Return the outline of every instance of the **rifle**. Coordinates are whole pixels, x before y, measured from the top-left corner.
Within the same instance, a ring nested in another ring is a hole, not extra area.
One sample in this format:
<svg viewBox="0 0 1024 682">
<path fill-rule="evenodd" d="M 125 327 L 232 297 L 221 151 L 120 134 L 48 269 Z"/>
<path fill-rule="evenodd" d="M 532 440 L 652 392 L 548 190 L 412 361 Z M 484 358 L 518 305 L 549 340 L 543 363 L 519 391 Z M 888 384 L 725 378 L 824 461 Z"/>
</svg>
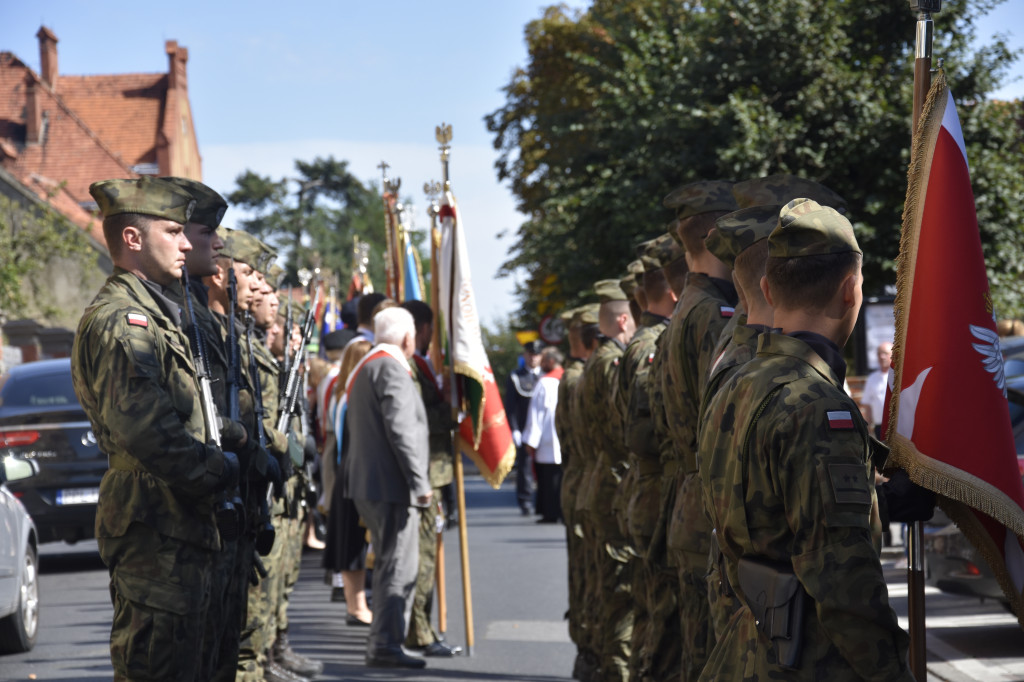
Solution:
<svg viewBox="0 0 1024 682">
<path fill-rule="evenodd" d="M 228 391 L 227 398 L 229 418 L 236 421 L 240 420 L 239 393 L 241 386 L 241 364 L 239 342 L 236 325 L 237 289 L 237 281 L 233 266 L 226 269 L 228 274 L 228 332 L 227 351 L 229 363 L 227 378 Z M 270 553 L 275 537 L 275 531 L 270 521 L 269 505 L 262 499 L 259 506 L 259 514 L 255 532 L 255 545 L 258 555 L 265 556 Z M 265 449 L 266 439 L 262 419 L 262 398 L 257 375 L 253 379 L 257 434 L 260 447 Z M 240 478 L 244 485 L 246 478 Z"/>
<path fill-rule="evenodd" d="M 282 399 L 282 408 L 277 424 L 277 431 L 286 432 L 289 421 L 296 407 L 299 395 L 299 370 L 301 365 L 300 354 L 303 354 L 312 334 L 315 323 L 315 312 L 319 302 L 320 294 L 319 286 L 315 286 L 312 304 L 305 314 L 303 324 L 302 343 L 296 351 L 294 356 L 288 364 L 288 372 Z M 290 339 L 291 331 L 289 327 L 286 338 Z M 287 361 L 289 355 L 287 345 L 285 356 Z"/>
<path fill-rule="evenodd" d="M 220 426 L 211 388 L 211 378 L 204 341 L 198 326 L 193 306 L 187 269 L 183 265 L 182 283 L 185 306 L 190 327 L 189 339 L 196 369 L 196 376 L 199 385 L 202 410 L 209 441 L 220 448 L 221 444 Z M 233 541 L 239 537 L 242 522 L 238 507 L 233 500 L 229 500 L 226 492 L 221 494 L 215 504 L 215 521 L 222 540 Z"/>
<path fill-rule="evenodd" d="M 290 350 L 288 340 L 290 339 L 293 322 L 292 307 L 291 288 L 289 287 L 288 299 L 286 304 L 285 323 L 284 330 L 282 330 L 285 340 L 285 349 L 283 366 L 282 367 L 282 377 L 286 383 L 290 371 L 290 364 L 292 360 L 289 352 Z M 282 393 L 285 387 L 281 385 Z"/>
<path fill-rule="evenodd" d="M 261 447 L 265 449 L 267 442 L 266 433 L 263 421 L 264 417 L 264 409 L 261 384 L 253 350 L 252 333 L 254 322 L 252 316 L 247 314 L 246 325 L 246 335 L 249 348 L 249 369 L 254 395 L 254 409 L 256 417 L 258 440 Z M 266 492 L 260 503 L 261 526 L 256 539 L 256 548 L 259 556 L 267 556 L 271 551 L 276 533 L 269 519 L 269 509 L 272 503 L 273 486 L 268 482 Z"/>
</svg>

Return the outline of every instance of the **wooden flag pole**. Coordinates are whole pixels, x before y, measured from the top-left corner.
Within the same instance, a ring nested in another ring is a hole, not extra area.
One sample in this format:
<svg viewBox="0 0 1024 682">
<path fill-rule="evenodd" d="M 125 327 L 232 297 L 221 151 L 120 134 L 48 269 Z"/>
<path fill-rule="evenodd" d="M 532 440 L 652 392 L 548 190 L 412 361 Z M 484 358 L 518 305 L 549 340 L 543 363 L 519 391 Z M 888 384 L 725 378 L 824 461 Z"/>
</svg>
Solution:
<svg viewBox="0 0 1024 682">
<path fill-rule="evenodd" d="M 462 456 L 458 449 L 455 430 L 453 430 L 452 442 L 457 501 L 464 611 L 467 655 L 474 656 L 474 634 L 466 512 L 464 478 Z M 435 128 L 435 137 L 440 146 L 442 166 L 442 192 L 450 192 L 449 163 L 450 142 L 452 138 L 452 127 L 443 123 Z M 451 236 L 452 259 L 448 275 L 450 284 L 449 291 L 448 311 L 456 310 L 456 293 L 454 288 L 457 247 L 454 241 L 455 237 L 454 232 Z M 451 371 L 451 399 L 453 422 L 457 422 L 459 408 L 454 371 Z M 454 320 L 449 319 L 447 323 L 449 349 L 455 349 L 456 341 Z M 454 370 L 453 365 L 449 361 L 449 369 Z"/>
<path fill-rule="evenodd" d="M 436 199 L 442 189 L 438 182 L 427 182 L 423 188 L 428 197 L 428 212 L 431 222 L 430 236 L 431 252 L 431 281 L 429 298 L 434 318 L 429 356 L 433 368 L 443 368 L 441 350 L 441 319 L 439 307 L 439 263 L 440 233 L 437 227 L 437 217 L 439 209 Z M 439 633 L 443 638 L 447 630 L 447 611 L 444 542 L 443 532 L 437 532 L 436 574 L 436 589 L 438 605 L 438 627 Z M 437 501 L 439 511 L 441 510 L 440 501 Z M 450 437 L 454 439 L 454 433 L 450 431 Z"/>
<path fill-rule="evenodd" d="M 907 579 L 908 587 L 908 611 L 910 642 L 909 663 L 913 674 L 917 680 L 927 680 L 927 657 L 924 590 L 923 521 L 914 521 L 909 526 L 908 551 L 909 555 Z M 932 12 L 938 12 L 941 8 L 941 0 L 910 0 L 910 8 L 918 13 L 916 32 L 912 124 L 912 138 L 916 135 L 923 106 L 930 88 L 930 80 L 933 34 Z"/>
</svg>

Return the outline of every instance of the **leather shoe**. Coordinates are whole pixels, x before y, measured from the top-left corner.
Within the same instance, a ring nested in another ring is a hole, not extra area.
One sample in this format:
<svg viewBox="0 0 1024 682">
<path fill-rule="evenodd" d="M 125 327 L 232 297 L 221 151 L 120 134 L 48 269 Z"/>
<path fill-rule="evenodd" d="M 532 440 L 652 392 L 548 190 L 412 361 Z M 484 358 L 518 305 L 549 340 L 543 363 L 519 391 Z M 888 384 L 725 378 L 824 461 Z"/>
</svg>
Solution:
<svg viewBox="0 0 1024 682">
<path fill-rule="evenodd" d="M 387 651 L 373 654 L 367 654 L 366 659 L 366 665 L 369 667 L 384 668 L 406 668 L 417 669 L 426 667 L 426 660 L 412 656 L 403 651 Z"/>
<path fill-rule="evenodd" d="M 363 621 L 351 614 L 346 614 L 346 625 L 358 627 L 370 627 L 371 622 Z"/>
<path fill-rule="evenodd" d="M 441 641 L 435 641 L 422 650 L 423 655 L 429 657 L 452 657 L 461 654 L 462 650 L 462 646 L 450 646 Z"/>
</svg>

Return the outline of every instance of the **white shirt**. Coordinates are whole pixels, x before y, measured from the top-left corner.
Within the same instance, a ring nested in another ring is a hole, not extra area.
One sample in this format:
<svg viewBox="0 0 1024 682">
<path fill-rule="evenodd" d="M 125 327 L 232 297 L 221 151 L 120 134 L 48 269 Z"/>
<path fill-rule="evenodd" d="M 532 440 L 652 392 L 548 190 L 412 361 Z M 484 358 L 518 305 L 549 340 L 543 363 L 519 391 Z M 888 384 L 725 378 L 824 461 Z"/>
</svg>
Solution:
<svg viewBox="0 0 1024 682">
<path fill-rule="evenodd" d="M 536 449 L 535 458 L 538 464 L 561 464 L 560 444 L 555 430 L 554 419 L 557 402 L 559 379 L 545 375 L 538 382 L 531 397 L 523 437 L 523 443 Z"/>
<path fill-rule="evenodd" d="M 888 373 L 883 373 L 877 369 L 868 374 L 863 387 L 861 402 L 868 407 L 872 424 L 877 425 L 881 425 L 883 420 L 884 412 L 884 403 Z"/>
</svg>

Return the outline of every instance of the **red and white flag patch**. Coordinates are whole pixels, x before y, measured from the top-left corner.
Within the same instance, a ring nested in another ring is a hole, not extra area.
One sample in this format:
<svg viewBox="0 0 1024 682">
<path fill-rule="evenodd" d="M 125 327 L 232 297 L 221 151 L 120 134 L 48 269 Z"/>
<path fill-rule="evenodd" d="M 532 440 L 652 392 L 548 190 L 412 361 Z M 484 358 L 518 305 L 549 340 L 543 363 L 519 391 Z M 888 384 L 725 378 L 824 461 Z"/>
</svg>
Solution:
<svg viewBox="0 0 1024 682">
<path fill-rule="evenodd" d="M 722 305 L 724 306 L 720 306 L 720 313 L 721 317 L 726 318 L 730 318 L 734 316 L 735 308 L 731 306 L 726 306 Z"/>
<path fill-rule="evenodd" d="M 128 324 L 145 328 L 149 327 L 148 326 L 148 320 L 147 316 L 141 314 L 135 313 L 127 313 L 127 320 Z"/>
<path fill-rule="evenodd" d="M 850 411 L 829 411 L 827 414 L 830 428 L 836 430 L 853 429 L 854 425 L 851 413 Z"/>
</svg>

